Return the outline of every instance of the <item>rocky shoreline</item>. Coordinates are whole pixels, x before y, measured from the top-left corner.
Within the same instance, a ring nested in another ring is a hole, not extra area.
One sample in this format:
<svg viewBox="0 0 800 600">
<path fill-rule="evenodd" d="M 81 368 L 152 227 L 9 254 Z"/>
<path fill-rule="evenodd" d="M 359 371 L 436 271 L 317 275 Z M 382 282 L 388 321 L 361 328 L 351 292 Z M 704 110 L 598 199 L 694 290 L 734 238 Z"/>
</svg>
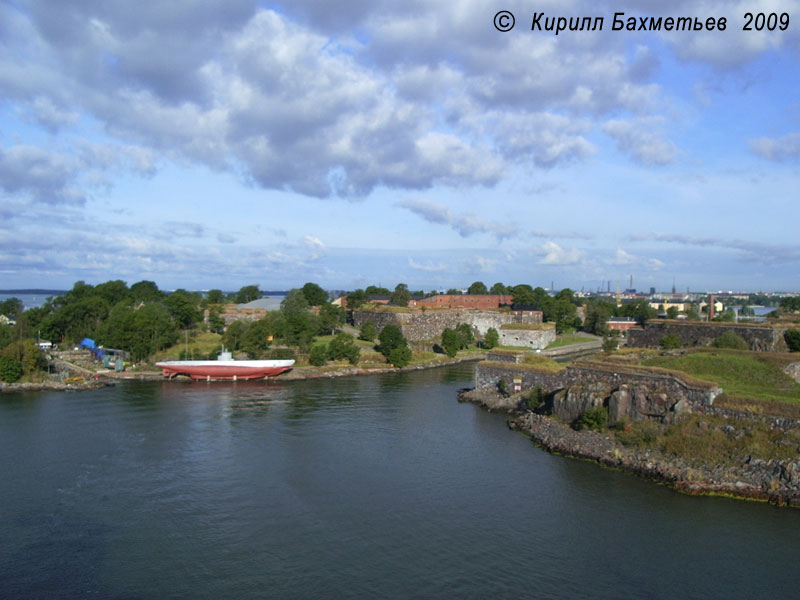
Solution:
<svg viewBox="0 0 800 600">
<path fill-rule="evenodd" d="M 778 506 L 800 507 L 800 460 L 762 460 L 749 456 L 739 464 L 729 465 L 693 464 L 682 458 L 666 455 L 657 449 L 629 447 L 617 441 L 613 435 L 589 430 L 578 431 L 564 423 L 521 407 L 521 397 L 504 397 L 492 391 L 471 389 L 459 391 L 459 400 L 478 404 L 490 411 L 510 413 L 509 428 L 523 433 L 532 439 L 537 445 L 550 452 L 593 461 L 607 467 L 621 470 L 663 483 L 674 489 L 685 493 L 703 495 L 719 495 L 768 502 Z M 740 414 L 731 422 L 740 422 L 747 419 Z"/>
<path fill-rule="evenodd" d="M 27 392 L 50 391 L 83 391 L 96 389 L 109 386 L 114 386 L 116 382 L 104 377 L 100 377 L 79 381 L 69 382 L 57 381 L 4 383 L 0 381 L 0 394 L 5 393 Z"/>
</svg>

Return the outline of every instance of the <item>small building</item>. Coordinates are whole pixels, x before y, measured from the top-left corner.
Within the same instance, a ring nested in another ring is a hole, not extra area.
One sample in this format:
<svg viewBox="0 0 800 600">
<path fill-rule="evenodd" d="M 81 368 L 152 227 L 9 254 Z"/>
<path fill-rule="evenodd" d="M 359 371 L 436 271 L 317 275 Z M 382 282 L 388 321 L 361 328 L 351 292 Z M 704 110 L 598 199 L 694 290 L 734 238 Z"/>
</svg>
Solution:
<svg viewBox="0 0 800 600">
<path fill-rule="evenodd" d="M 623 333 L 632 328 L 637 326 L 638 324 L 636 320 L 630 317 L 610 317 L 606 322 L 606 326 L 609 331 L 618 331 Z"/>
</svg>

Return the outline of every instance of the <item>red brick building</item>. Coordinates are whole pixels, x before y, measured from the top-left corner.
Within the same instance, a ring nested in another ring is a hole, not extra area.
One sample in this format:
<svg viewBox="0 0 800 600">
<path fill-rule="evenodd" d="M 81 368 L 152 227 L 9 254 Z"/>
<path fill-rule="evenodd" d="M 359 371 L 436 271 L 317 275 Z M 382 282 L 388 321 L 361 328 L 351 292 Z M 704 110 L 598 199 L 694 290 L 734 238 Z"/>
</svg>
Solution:
<svg viewBox="0 0 800 600">
<path fill-rule="evenodd" d="M 630 317 L 611 317 L 606 322 L 607 329 L 610 331 L 619 331 L 623 333 L 632 328 L 639 326 L 636 320 Z"/>
<path fill-rule="evenodd" d="M 426 297 L 422 299 L 409 301 L 409 306 L 437 308 L 456 308 L 479 309 L 483 310 L 488 309 L 496 309 L 503 305 L 511 305 L 513 301 L 512 295 L 492 295 L 488 294 L 484 295 L 460 294 L 443 294 Z"/>
</svg>

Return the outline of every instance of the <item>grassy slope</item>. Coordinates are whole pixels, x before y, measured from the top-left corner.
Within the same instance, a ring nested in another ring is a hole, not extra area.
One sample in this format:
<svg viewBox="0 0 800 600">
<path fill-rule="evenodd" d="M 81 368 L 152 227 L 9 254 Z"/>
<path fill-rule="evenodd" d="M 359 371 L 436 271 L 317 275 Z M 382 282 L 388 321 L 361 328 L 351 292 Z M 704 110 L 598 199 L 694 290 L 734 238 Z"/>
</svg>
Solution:
<svg viewBox="0 0 800 600">
<path fill-rule="evenodd" d="M 692 352 L 679 356 L 660 356 L 645 360 L 642 364 L 682 371 L 694 377 L 715 382 L 723 388 L 726 396 L 761 399 L 776 402 L 800 403 L 800 385 L 781 370 L 789 361 L 784 356 L 744 351 L 720 350 L 707 350 L 698 352 Z"/>
</svg>

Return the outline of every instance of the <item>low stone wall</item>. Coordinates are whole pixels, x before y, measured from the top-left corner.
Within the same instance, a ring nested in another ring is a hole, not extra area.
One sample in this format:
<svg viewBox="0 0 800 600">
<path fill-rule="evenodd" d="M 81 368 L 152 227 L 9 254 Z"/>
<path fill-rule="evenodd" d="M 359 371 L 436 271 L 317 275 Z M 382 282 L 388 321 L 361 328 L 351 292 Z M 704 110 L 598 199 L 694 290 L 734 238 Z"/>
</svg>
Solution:
<svg viewBox="0 0 800 600">
<path fill-rule="evenodd" d="M 368 320 L 374 324 L 379 333 L 386 325 L 394 325 L 400 328 L 407 340 L 413 341 L 437 339 L 445 328 L 454 328 L 462 323 L 468 323 L 481 337 L 491 328 L 495 328 L 499 333 L 502 325 L 514 323 L 531 324 L 541 323 L 541 312 L 536 312 L 527 314 L 501 311 L 461 310 L 435 310 L 404 312 L 390 312 L 354 310 L 353 315 L 354 326 L 361 328 Z"/>
<path fill-rule="evenodd" d="M 652 320 L 645 323 L 644 329 L 630 329 L 627 333 L 627 347 L 641 347 L 658 348 L 662 339 L 668 335 L 674 335 L 680 340 L 682 345 L 690 347 L 699 346 L 709 346 L 726 332 L 731 331 L 746 341 L 750 349 L 755 351 L 786 352 L 787 348 L 784 338 L 785 328 L 779 328 L 741 324 L 705 322 L 686 322 L 670 320 Z"/>
<path fill-rule="evenodd" d="M 498 330 L 500 345 L 505 346 L 514 346 L 538 349 L 543 349 L 556 340 L 555 325 L 554 327 L 538 330 L 508 328 L 502 328 Z"/>
<path fill-rule="evenodd" d="M 629 366 L 621 367 L 588 361 L 571 365 L 557 372 L 542 371 L 531 365 L 484 361 L 475 366 L 476 389 L 495 389 L 502 378 L 506 390 L 513 390 L 515 385 L 520 385 L 522 394 L 538 389 L 550 397 L 549 410 L 562 420 L 571 421 L 580 417 L 587 409 L 602 406 L 608 406 L 611 423 L 625 418 L 667 420 L 676 414 L 690 411 L 696 407 L 709 407 L 722 390 L 710 384 L 688 381 L 673 373 Z"/>
</svg>

